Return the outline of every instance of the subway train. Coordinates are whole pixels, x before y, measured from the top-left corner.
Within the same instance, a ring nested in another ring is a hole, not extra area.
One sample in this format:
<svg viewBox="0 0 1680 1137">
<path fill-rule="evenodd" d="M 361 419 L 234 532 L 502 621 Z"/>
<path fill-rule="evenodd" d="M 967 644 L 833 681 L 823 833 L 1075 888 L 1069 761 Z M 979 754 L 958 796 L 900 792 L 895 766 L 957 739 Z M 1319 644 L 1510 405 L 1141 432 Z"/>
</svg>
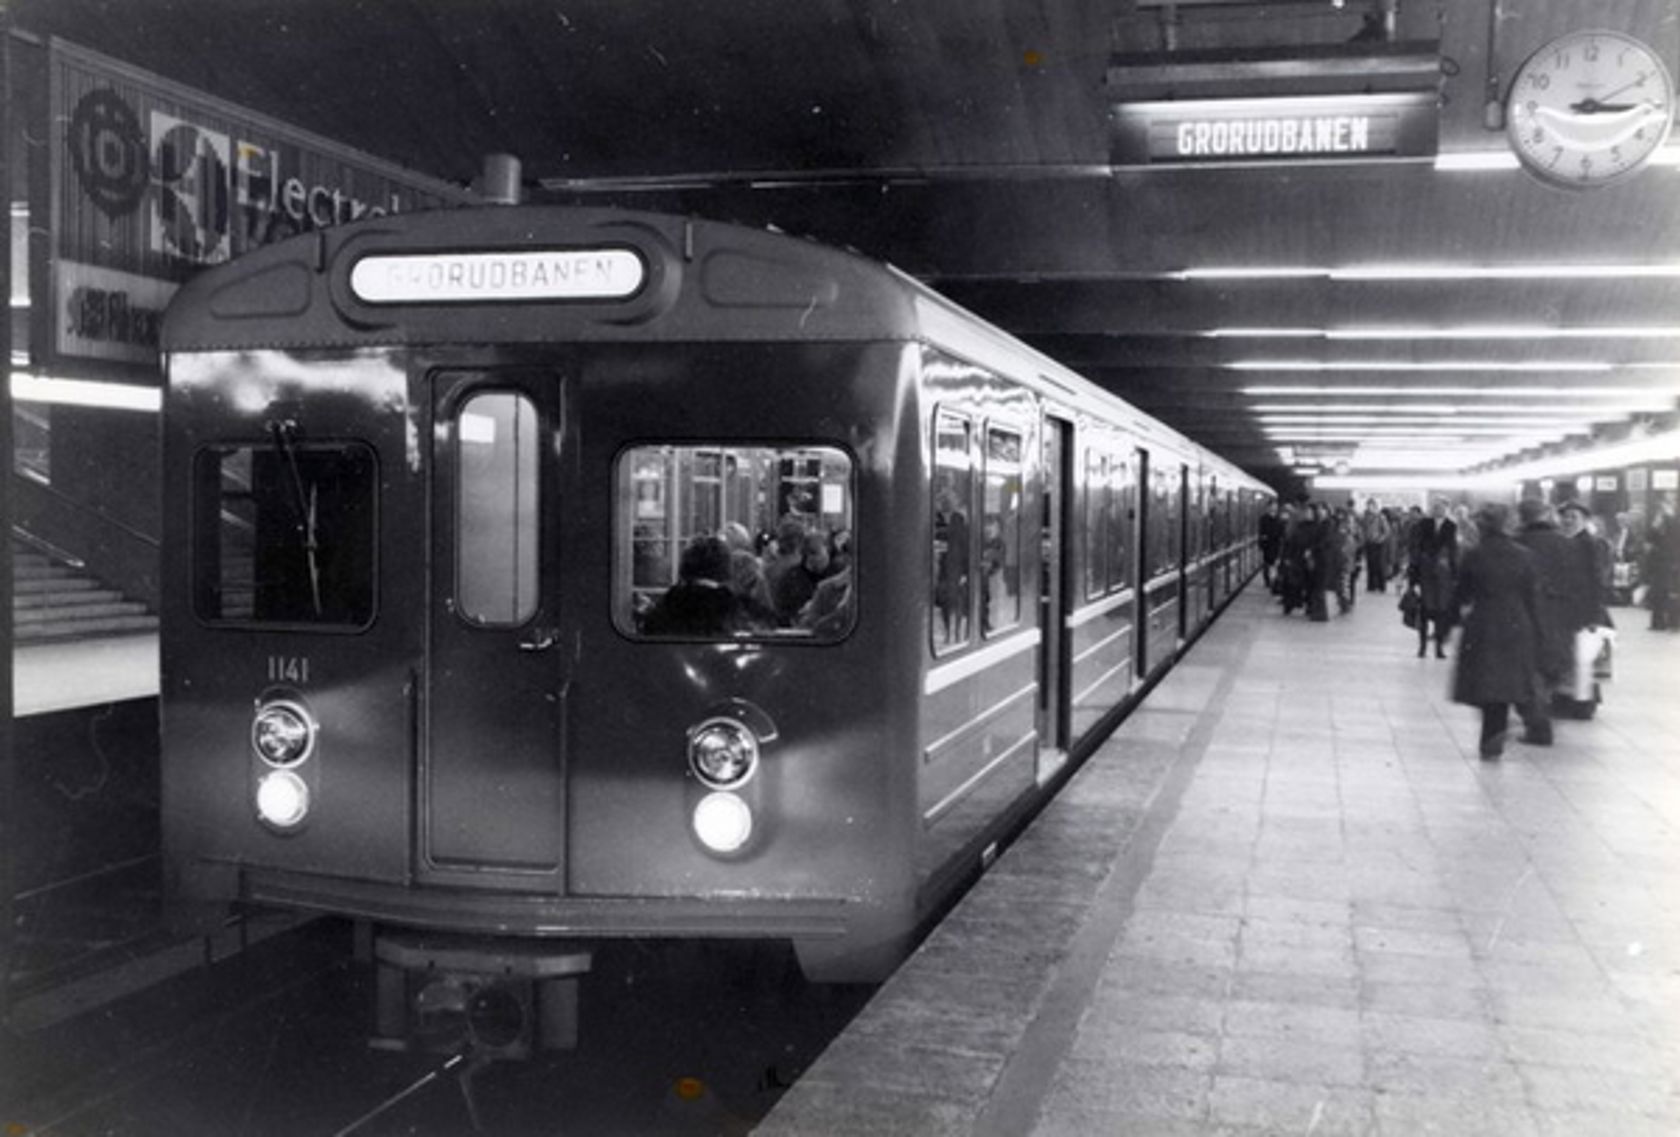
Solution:
<svg viewBox="0 0 1680 1137">
<path fill-rule="evenodd" d="M 345 915 L 382 932 L 432 933 L 501 960 L 512 944 L 586 945 L 620 937 L 786 940 L 812 979 L 878 980 L 1259 567 L 1255 523 L 1271 491 L 1225 461 L 888 266 L 788 235 L 675 216 L 596 208 L 493 206 L 376 218 L 296 238 L 204 272 L 180 289 L 164 320 L 162 690 L 164 831 L 170 891 L 183 912 L 257 905 Z M 378 957 L 394 967 L 441 967 L 413 951 Z"/>
</svg>

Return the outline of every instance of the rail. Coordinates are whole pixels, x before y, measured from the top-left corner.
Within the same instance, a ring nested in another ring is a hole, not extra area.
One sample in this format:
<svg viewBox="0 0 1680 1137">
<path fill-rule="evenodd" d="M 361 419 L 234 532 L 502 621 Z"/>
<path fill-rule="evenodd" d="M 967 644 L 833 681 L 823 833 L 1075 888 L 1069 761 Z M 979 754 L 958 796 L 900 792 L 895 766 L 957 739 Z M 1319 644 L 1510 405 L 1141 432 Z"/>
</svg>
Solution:
<svg viewBox="0 0 1680 1137">
<path fill-rule="evenodd" d="M 21 525 L 13 524 L 11 528 L 12 539 L 60 564 L 73 569 L 82 570 L 86 568 L 86 562 L 54 544 L 32 533 Z"/>
<path fill-rule="evenodd" d="M 157 604 L 161 539 L 89 501 L 80 499 L 50 485 L 40 476 L 22 471 L 14 474 L 12 524 L 29 535 L 23 543 L 49 553 L 93 577 L 150 606 Z"/>
<path fill-rule="evenodd" d="M 73 497 L 57 489 L 39 475 L 31 471 L 18 471 L 15 476 L 29 484 L 33 490 L 67 507 L 78 514 L 87 516 L 155 549 L 161 549 L 161 542 L 159 538 L 143 531 L 95 506 Z"/>
</svg>

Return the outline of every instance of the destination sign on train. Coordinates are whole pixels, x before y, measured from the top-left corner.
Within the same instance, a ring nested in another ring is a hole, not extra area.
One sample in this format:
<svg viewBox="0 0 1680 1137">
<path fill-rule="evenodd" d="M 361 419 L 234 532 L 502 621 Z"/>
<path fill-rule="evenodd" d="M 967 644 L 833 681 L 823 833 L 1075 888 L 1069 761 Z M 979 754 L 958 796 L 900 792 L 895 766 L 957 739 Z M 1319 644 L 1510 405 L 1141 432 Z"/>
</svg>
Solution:
<svg viewBox="0 0 1680 1137">
<path fill-rule="evenodd" d="M 1357 96 L 1298 97 L 1283 99 L 1231 99 L 1121 104 L 1116 106 L 1113 163 L 1117 166 L 1138 166 L 1340 160 L 1433 156 L 1437 147 L 1437 115 L 1432 100 L 1410 92 Z"/>
<path fill-rule="evenodd" d="M 625 299 L 635 294 L 645 282 L 646 270 L 640 257 L 628 249 L 600 249 L 385 255 L 369 255 L 357 261 L 350 274 L 350 286 L 357 298 L 370 303 L 454 303 L 541 300 L 584 300 Z"/>
</svg>

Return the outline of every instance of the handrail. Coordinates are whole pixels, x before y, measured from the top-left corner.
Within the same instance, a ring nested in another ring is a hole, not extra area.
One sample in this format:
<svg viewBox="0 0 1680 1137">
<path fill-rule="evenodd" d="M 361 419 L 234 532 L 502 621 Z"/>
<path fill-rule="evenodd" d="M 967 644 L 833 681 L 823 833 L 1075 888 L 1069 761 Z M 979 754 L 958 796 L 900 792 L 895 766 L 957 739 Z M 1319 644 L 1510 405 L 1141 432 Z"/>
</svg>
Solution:
<svg viewBox="0 0 1680 1137">
<path fill-rule="evenodd" d="M 75 511 L 95 518 L 101 523 L 115 528 L 153 548 L 161 549 L 161 542 L 159 538 L 144 532 L 94 506 L 72 497 L 36 476 L 14 470 L 14 476 L 28 481 L 33 489 L 43 493 Z"/>
<path fill-rule="evenodd" d="M 84 571 L 87 567 L 85 561 L 44 539 L 37 536 L 18 524 L 12 524 L 11 529 L 12 537 L 49 558 L 67 567 Z"/>
</svg>

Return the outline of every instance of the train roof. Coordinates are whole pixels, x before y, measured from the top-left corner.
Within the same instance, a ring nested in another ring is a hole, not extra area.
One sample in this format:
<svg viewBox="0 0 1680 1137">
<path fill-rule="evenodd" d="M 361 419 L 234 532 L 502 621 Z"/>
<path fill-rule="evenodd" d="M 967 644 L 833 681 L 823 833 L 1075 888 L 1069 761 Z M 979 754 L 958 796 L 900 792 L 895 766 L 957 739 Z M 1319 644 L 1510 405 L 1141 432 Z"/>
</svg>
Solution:
<svg viewBox="0 0 1680 1137">
<path fill-rule="evenodd" d="M 1100 418 L 1120 420 L 1155 445 L 1176 450 L 1231 478 L 1252 479 L 1199 445 L 891 267 L 854 253 L 778 232 L 686 217 L 598 207 L 486 206 L 389 215 L 322 230 L 264 247 L 194 277 L 180 289 L 165 315 L 160 337 L 163 351 L 352 349 L 394 345 L 485 343 L 922 340 L 1035 387 L 1047 396 Z"/>
</svg>

